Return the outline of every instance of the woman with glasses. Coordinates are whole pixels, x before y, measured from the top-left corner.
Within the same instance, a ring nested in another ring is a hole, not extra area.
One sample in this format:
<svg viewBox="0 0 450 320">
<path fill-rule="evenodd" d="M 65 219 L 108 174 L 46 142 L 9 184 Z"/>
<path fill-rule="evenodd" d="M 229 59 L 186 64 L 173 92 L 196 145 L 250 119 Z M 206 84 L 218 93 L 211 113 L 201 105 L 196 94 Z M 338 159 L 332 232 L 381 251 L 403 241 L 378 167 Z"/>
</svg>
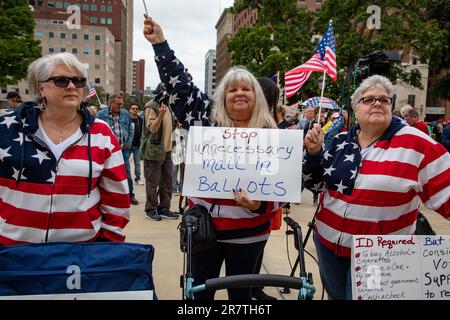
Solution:
<svg viewBox="0 0 450 320">
<path fill-rule="evenodd" d="M 352 96 L 352 104 L 357 122 L 348 132 L 343 132 L 335 136 L 326 147 L 322 150 L 323 132 L 317 124 L 308 133 L 305 138 L 306 153 L 303 169 L 303 178 L 305 186 L 324 191 L 316 218 L 314 238 L 319 260 L 321 279 L 330 299 L 351 299 L 351 282 L 350 259 L 352 235 L 410 235 L 414 234 L 418 213 L 418 206 L 421 200 L 426 207 L 439 213 L 446 219 L 450 219 L 450 156 L 442 146 L 420 131 L 405 125 L 398 119 L 392 117 L 392 98 L 394 91 L 392 83 L 385 77 L 374 75 L 363 81 Z"/>
<path fill-rule="evenodd" d="M 108 125 L 104 122 L 93 117 L 82 102 L 83 97 L 86 93 L 86 70 L 76 57 L 67 52 L 41 57 L 29 65 L 27 78 L 30 92 L 36 101 L 24 103 L 12 113 L 0 117 L 0 245 L 66 241 L 77 242 L 100 241 L 125 241 L 123 229 L 129 220 L 130 210 L 127 181 L 120 146 Z"/>
</svg>

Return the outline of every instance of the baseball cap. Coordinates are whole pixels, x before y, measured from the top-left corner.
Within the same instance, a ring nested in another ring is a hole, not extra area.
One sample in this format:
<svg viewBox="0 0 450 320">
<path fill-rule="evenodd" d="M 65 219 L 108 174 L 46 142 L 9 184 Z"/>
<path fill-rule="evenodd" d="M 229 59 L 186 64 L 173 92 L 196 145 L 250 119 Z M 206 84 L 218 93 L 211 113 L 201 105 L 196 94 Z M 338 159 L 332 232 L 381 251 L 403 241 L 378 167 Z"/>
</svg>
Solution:
<svg viewBox="0 0 450 320">
<path fill-rule="evenodd" d="M 11 91 L 7 93 L 6 99 L 19 98 L 20 98 L 20 96 L 17 92 L 13 91 Z"/>
</svg>

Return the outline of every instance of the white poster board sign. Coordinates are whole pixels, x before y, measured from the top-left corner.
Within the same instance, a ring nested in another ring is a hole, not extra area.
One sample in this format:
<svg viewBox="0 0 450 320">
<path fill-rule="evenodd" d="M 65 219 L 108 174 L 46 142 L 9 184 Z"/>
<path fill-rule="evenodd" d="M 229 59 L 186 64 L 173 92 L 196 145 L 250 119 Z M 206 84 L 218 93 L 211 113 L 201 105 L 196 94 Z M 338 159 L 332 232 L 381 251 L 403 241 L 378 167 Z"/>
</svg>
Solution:
<svg viewBox="0 0 450 320">
<path fill-rule="evenodd" d="M 373 235 L 369 236 L 359 235 L 353 237 L 351 262 L 353 299 L 358 300 L 450 300 L 450 236 L 417 236 Z"/>
<path fill-rule="evenodd" d="M 251 200 L 290 202 L 300 202 L 301 190 L 303 135 L 302 130 L 259 129 L 245 128 L 202 127 L 191 125 L 188 139 L 185 172 L 182 195 L 191 196 L 222 199 L 234 199 L 233 190 L 243 189 Z"/>
</svg>

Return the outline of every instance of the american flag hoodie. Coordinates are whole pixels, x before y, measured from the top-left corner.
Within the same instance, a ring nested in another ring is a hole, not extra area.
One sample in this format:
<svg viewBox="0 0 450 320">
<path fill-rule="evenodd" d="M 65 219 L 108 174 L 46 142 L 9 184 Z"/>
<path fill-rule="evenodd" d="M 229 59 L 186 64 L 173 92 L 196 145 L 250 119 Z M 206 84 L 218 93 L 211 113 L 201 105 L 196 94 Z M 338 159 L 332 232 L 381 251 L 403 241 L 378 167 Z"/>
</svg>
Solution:
<svg viewBox="0 0 450 320">
<path fill-rule="evenodd" d="M 130 219 L 130 203 L 125 169 L 120 146 L 108 125 L 103 121 L 93 118 L 84 107 L 80 110 L 84 119 L 80 129 L 78 139 L 62 152 L 61 158 L 57 160 L 46 144 L 36 136 L 40 109 L 36 103 L 26 102 L 13 112 L 0 117 L 0 245 L 6 245 L 65 241 L 72 242 L 84 242 L 93 241 L 99 238 L 120 242 L 125 240 L 123 229 Z"/>
<path fill-rule="evenodd" d="M 359 127 L 352 127 L 350 131 L 341 133 L 334 137 L 321 155 L 313 156 L 305 155 L 303 170 L 303 182 L 306 188 L 324 192 L 316 218 L 315 229 L 319 241 L 338 256 L 350 257 L 352 235 L 405 235 L 414 234 L 420 201 L 428 208 L 437 212 L 445 218 L 450 220 L 450 155 L 444 147 L 417 129 L 404 125 L 398 119 L 393 118 L 389 127 L 365 158 L 362 158 L 356 134 Z"/>
</svg>

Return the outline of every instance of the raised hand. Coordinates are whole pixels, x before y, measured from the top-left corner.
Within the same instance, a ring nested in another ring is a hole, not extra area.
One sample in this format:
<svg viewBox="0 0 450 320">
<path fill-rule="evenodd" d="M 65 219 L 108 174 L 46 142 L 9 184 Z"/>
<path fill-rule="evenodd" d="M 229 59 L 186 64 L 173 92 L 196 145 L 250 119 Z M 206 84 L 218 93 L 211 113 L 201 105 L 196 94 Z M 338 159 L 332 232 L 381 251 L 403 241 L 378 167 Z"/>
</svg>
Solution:
<svg viewBox="0 0 450 320">
<path fill-rule="evenodd" d="M 168 109 L 168 108 L 165 104 L 161 103 L 159 107 L 159 115 L 162 119 L 163 118 Z"/>
<path fill-rule="evenodd" d="M 160 26 L 150 17 L 148 17 L 145 13 L 144 15 L 144 31 L 143 29 L 144 37 L 152 44 L 156 44 L 161 43 L 165 41 L 165 38 L 162 30 Z"/>
<path fill-rule="evenodd" d="M 323 139 L 323 132 L 320 125 L 316 123 L 315 123 L 313 127 L 308 132 L 305 137 L 304 142 L 308 154 L 313 155 L 318 155 L 320 152 L 322 147 Z"/>
</svg>

